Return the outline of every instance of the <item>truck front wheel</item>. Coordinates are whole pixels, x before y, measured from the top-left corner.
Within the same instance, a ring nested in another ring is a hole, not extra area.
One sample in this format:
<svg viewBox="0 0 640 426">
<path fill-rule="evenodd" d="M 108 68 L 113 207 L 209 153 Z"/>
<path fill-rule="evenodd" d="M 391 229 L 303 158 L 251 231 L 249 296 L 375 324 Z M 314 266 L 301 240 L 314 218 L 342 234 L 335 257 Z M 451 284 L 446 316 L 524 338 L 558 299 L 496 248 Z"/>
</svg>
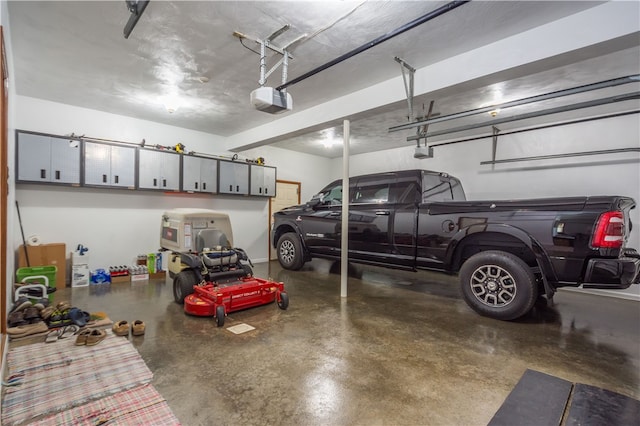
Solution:
<svg viewBox="0 0 640 426">
<path fill-rule="evenodd" d="M 289 270 L 298 270 L 304 265 L 304 256 L 301 244 L 295 233 L 291 232 L 282 235 L 277 242 L 277 257 L 282 267 Z"/>
<path fill-rule="evenodd" d="M 462 265 L 459 275 L 462 293 L 465 301 L 471 308 L 481 315 L 501 320 L 511 320 L 521 317 L 530 311 L 534 305 L 538 294 L 535 277 L 531 270 L 525 262 L 513 254 L 506 252 L 491 250 L 478 253 L 471 257 Z"/>
</svg>

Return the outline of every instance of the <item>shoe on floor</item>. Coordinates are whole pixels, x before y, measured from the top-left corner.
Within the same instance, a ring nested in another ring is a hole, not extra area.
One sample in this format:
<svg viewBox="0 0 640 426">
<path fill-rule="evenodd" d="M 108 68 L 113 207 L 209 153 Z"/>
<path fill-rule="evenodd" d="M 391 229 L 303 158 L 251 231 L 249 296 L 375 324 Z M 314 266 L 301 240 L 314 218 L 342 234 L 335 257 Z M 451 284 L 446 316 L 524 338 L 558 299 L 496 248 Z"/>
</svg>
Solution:
<svg viewBox="0 0 640 426">
<path fill-rule="evenodd" d="M 32 302 L 25 296 L 22 296 L 18 298 L 9 312 L 10 313 L 23 310 L 24 309 L 28 307 L 32 306 Z"/>
<path fill-rule="evenodd" d="M 70 303 L 66 301 L 61 301 L 63 302 L 59 302 L 56 306 L 57 310 L 61 311 L 65 311 L 70 309 L 72 307 Z"/>
<path fill-rule="evenodd" d="M 36 318 L 40 318 L 40 312 L 37 308 L 33 306 L 29 306 L 23 310 L 25 320 L 30 320 Z"/>
<path fill-rule="evenodd" d="M 130 331 L 130 327 L 128 322 L 124 320 L 113 323 L 112 330 L 116 336 L 128 336 Z"/>
<path fill-rule="evenodd" d="M 45 322 L 39 322 L 34 324 L 28 324 L 10 328 L 7 329 L 7 333 L 10 337 L 14 338 L 25 337 L 29 335 L 35 334 L 48 331 L 49 329 Z"/>
<path fill-rule="evenodd" d="M 132 333 L 135 337 L 136 336 L 144 335 L 146 326 L 144 322 L 140 320 L 135 320 L 132 325 Z"/>
<path fill-rule="evenodd" d="M 102 341 L 107 337 L 107 333 L 103 330 L 97 329 L 92 329 L 88 335 L 86 339 L 86 344 L 87 346 L 91 346 L 96 345 Z"/>
<path fill-rule="evenodd" d="M 48 320 L 52 315 L 54 313 L 55 309 L 53 306 L 48 306 L 46 307 L 40 311 L 40 315 L 43 320 Z"/>
<path fill-rule="evenodd" d="M 87 341 L 87 339 L 91 333 L 93 331 L 89 329 L 85 329 L 81 331 L 80 331 L 76 338 L 75 345 L 79 346 L 86 345 Z"/>
<path fill-rule="evenodd" d="M 11 328 L 27 324 L 29 322 L 24 319 L 24 312 L 22 311 L 14 311 L 16 312 L 11 312 L 8 316 L 8 327 Z"/>
</svg>

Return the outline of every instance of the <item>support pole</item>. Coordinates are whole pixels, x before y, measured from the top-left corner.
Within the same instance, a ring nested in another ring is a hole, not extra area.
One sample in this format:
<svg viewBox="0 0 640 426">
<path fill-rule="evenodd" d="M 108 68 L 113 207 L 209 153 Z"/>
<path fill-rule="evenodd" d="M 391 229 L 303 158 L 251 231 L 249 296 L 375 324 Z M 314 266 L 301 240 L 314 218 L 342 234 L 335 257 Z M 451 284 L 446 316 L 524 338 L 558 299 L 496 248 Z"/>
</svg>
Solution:
<svg viewBox="0 0 640 426">
<path fill-rule="evenodd" d="M 348 230 L 349 208 L 349 150 L 350 128 L 350 120 L 344 120 L 343 129 L 343 169 L 342 192 L 342 206 L 341 229 L 341 298 L 347 298 L 348 269 Z"/>
</svg>

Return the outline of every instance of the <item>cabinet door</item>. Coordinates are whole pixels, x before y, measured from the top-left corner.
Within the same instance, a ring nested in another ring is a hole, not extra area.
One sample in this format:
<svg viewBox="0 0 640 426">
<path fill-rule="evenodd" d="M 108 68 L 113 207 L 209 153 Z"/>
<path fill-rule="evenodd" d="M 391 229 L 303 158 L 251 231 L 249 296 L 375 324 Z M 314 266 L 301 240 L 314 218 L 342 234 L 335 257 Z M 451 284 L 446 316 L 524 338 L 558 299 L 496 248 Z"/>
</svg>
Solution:
<svg viewBox="0 0 640 426">
<path fill-rule="evenodd" d="M 201 184 L 200 180 L 201 172 L 201 158 L 197 157 L 189 156 L 183 156 L 183 182 L 182 191 L 201 191 Z"/>
<path fill-rule="evenodd" d="M 90 142 L 84 142 L 84 159 L 85 177 L 84 182 L 88 185 L 93 185 L 106 186 L 110 185 L 111 163 L 111 148 L 109 145 Z"/>
<path fill-rule="evenodd" d="M 136 151 L 134 147 L 118 146 L 110 146 L 111 150 L 111 168 L 110 185 L 115 186 L 131 188 L 135 187 L 135 155 Z"/>
<path fill-rule="evenodd" d="M 218 161 L 213 159 L 201 158 L 200 171 L 201 192 L 216 193 L 217 191 L 217 173 Z"/>
<path fill-rule="evenodd" d="M 17 138 L 17 152 L 18 160 L 17 181 L 49 182 L 51 179 L 50 169 L 51 159 L 51 145 L 49 136 L 37 135 L 26 133 L 18 133 Z"/>
<path fill-rule="evenodd" d="M 274 197 L 276 194 L 276 168 L 270 167 L 264 167 L 264 178 L 263 195 L 270 197 Z"/>
<path fill-rule="evenodd" d="M 236 194 L 248 194 L 249 178 L 249 169 L 248 164 L 230 162 L 226 161 L 220 161 L 219 164 L 220 175 L 219 182 L 219 193 Z"/>
<path fill-rule="evenodd" d="M 180 157 L 178 154 L 174 154 L 163 152 L 159 152 L 160 164 L 160 188 L 164 190 L 172 190 L 179 191 L 180 187 Z"/>
<path fill-rule="evenodd" d="M 80 183 L 80 142 L 77 140 L 71 140 L 64 138 L 51 137 L 51 182 L 78 184 Z"/>
<path fill-rule="evenodd" d="M 140 149 L 139 154 L 139 188 L 150 189 L 161 189 L 159 181 L 160 160 L 159 155 L 163 155 L 161 152 L 145 149 Z"/>
<path fill-rule="evenodd" d="M 250 195 L 264 195 L 264 167 L 256 165 L 250 165 L 250 172 L 251 173 L 250 180 Z"/>
</svg>

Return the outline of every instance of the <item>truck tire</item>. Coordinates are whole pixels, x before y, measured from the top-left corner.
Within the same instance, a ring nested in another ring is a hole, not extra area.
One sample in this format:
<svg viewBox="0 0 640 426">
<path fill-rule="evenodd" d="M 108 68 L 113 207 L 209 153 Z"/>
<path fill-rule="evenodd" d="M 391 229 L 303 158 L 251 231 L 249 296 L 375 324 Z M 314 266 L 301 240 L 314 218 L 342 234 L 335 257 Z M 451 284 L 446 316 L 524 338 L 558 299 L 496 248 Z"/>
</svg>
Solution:
<svg viewBox="0 0 640 426">
<path fill-rule="evenodd" d="M 533 308 L 538 295 L 537 284 L 533 273 L 527 264 L 515 255 L 505 252 L 492 250 L 478 253 L 468 259 L 462 266 L 459 273 L 462 294 L 465 301 L 471 308 L 481 315 L 501 320 L 512 320 L 523 316 Z"/>
<path fill-rule="evenodd" d="M 277 255 L 279 262 L 283 268 L 290 270 L 300 270 L 304 263 L 304 255 L 300 241 L 295 233 L 290 232 L 282 235 L 277 242 Z"/>
<path fill-rule="evenodd" d="M 184 270 L 177 274 L 176 273 L 173 283 L 173 289 L 174 299 L 176 303 L 183 304 L 185 297 L 193 293 L 194 292 L 193 288 L 197 283 L 197 278 L 195 272 L 191 270 Z"/>
</svg>

